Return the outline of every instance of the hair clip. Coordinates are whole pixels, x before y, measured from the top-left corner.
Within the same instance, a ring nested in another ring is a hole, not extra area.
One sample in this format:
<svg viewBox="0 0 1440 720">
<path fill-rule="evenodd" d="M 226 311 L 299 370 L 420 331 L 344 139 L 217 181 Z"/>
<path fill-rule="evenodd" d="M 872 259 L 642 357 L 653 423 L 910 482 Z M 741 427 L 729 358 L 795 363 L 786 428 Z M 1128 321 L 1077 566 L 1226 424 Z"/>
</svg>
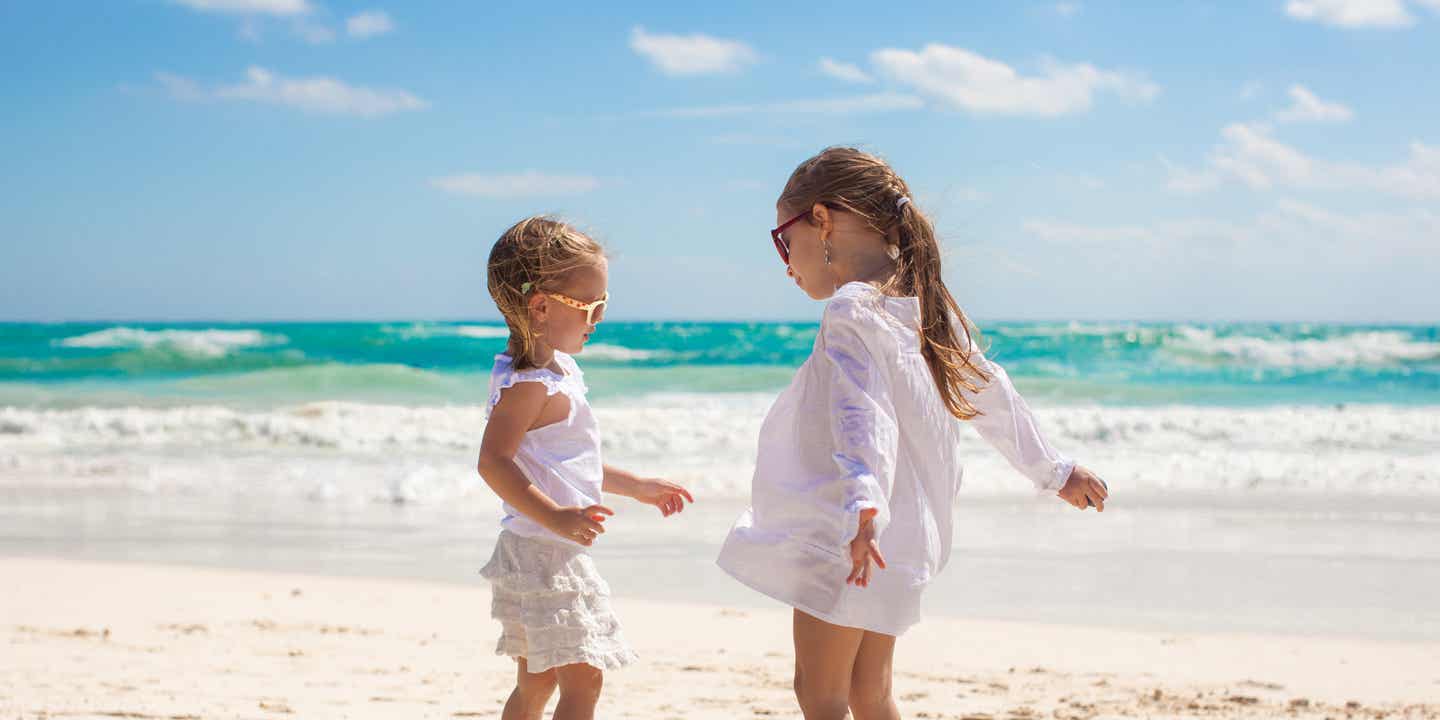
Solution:
<svg viewBox="0 0 1440 720">
<path fill-rule="evenodd" d="M 527 281 L 521 284 L 521 290 L 522 294 L 528 294 L 533 286 L 533 282 Z"/>
<path fill-rule="evenodd" d="M 911 199 L 907 196 L 902 196 L 896 200 L 896 210 L 898 211 L 911 202 Z"/>
</svg>

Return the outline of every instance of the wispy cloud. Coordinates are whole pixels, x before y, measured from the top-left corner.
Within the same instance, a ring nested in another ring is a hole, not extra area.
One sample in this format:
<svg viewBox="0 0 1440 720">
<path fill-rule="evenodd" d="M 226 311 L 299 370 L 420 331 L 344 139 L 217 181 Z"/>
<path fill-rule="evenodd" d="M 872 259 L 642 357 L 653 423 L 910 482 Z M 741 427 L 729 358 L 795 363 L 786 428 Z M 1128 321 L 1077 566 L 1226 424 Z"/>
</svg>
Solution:
<svg viewBox="0 0 1440 720">
<path fill-rule="evenodd" d="M 542 196 L 575 195 L 591 192 L 600 186 L 600 182 L 596 177 L 585 175 L 557 175 L 527 171 L 514 174 L 497 174 L 465 173 L 433 178 L 428 183 L 433 187 L 452 194 L 489 198 L 508 198 Z"/>
<path fill-rule="evenodd" d="M 1289 0 L 1285 6 L 1286 14 L 1295 19 L 1345 28 L 1391 28 L 1408 27 L 1414 24 L 1415 20 L 1408 10 L 1404 0 Z"/>
<path fill-rule="evenodd" d="M 837 61 L 828 57 L 823 57 L 819 62 L 819 68 L 821 72 L 831 77 L 847 82 L 863 84 L 873 83 L 875 79 L 854 64 Z"/>
<path fill-rule="evenodd" d="M 1129 225 L 1109 225 L 1027 218 L 1021 225 L 1023 232 L 1052 244 L 1085 247 L 1105 247 L 1129 252 L 1148 251 L 1157 254 L 1204 251 L 1206 247 L 1247 245 L 1255 249 L 1273 249 L 1277 246 L 1313 247 L 1322 244 L 1341 244 L 1358 253 L 1384 254 L 1394 249 L 1418 250 L 1433 255 L 1440 251 L 1432 240 L 1440 230 L 1440 213 L 1423 208 L 1386 212 L 1347 213 L 1288 198 L 1283 198 L 1249 218 L 1182 217 Z"/>
<path fill-rule="evenodd" d="M 1440 199 L 1440 148 L 1417 142 L 1411 143 L 1408 157 L 1401 163 L 1376 166 L 1320 160 L 1275 138 L 1272 129 L 1262 124 L 1233 123 L 1222 130 L 1222 141 L 1212 152 L 1206 167 L 1196 171 L 1169 165 L 1171 189 L 1183 193 L 1210 190 L 1229 179 L 1255 190 L 1289 189 L 1312 190 L 1365 190 L 1403 197 L 1423 199 Z"/>
<path fill-rule="evenodd" d="M 1027 233 L 1047 241 L 1065 244 L 1106 244 L 1136 242 L 1144 242 L 1154 239 L 1155 233 L 1149 228 L 1138 225 L 1120 225 L 1100 226 L 1071 223 L 1042 219 L 1033 219 L 1022 222 L 1022 229 Z"/>
<path fill-rule="evenodd" d="M 299 16 L 310 13 L 313 9 L 307 0 L 173 0 L 178 4 L 197 11 L 241 15 Z"/>
<path fill-rule="evenodd" d="M 734 73 L 756 62 L 759 55 L 751 48 L 742 42 L 714 37 L 698 33 L 687 35 L 649 33 L 642 27 L 634 27 L 631 33 L 630 48 L 647 59 L 664 74 L 678 76 Z"/>
<path fill-rule="evenodd" d="M 394 24 L 388 13 L 378 10 L 369 10 L 350 16 L 346 21 L 345 25 L 347 34 L 353 38 L 365 39 L 389 33 L 394 30 Z"/>
<path fill-rule="evenodd" d="M 298 20 L 293 24 L 292 29 L 296 35 L 306 42 L 313 45 L 321 45 L 333 43 L 337 34 L 334 30 L 326 26 L 309 22 L 304 20 Z"/>
<path fill-rule="evenodd" d="M 1219 186 L 1221 179 L 1219 173 L 1207 167 L 1199 170 L 1192 170 L 1172 162 L 1162 155 L 1159 159 L 1167 174 L 1166 188 L 1171 192 L 1184 195 L 1190 195 L 1197 194 L 1211 190 Z"/>
<path fill-rule="evenodd" d="M 156 73 L 155 79 L 171 96 L 181 100 L 208 100 L 250 102 L 279 105 L 315 113 L 372 117 L 427 108 L 428 102 L 404 90 L 370 88 L 350 85 L 340 80 L 326 76 L 316 76 L 291 78 L 278 75 L 264 68 L 252 66 L 246 70 L 245 81 L 235 84 L 206 87 L 189 78 L 167 73 Z"/>
<path fill-rule="evenodd" d="M 878 93 L 848 97 L 817 99 L 806 99 L 766 103 L 718 105 L 665 109 L 646 114 L 668 117 L 712 117 L 751 114 L 858 114 L 920 109 L 924 106 L 924 101 L 916 96 L 897 93 Z"/>
<path fill-rule="evenodd" d="M 1053 7 L 1054 12 L 1058 15 L 1065 18 L 1069 18 L 1077 16 L 1082 10 L 1081 4 L 1077 2 L 1057 2 Z"/>
<path fill-rule="evenodd" d="M 167 94 L 176 99 L 190 101 L 203 100 L 206 95 L 205 90 L 197 83 L 189 78 L 165 72 L 158 72 L 154 74 L 155 80 Z"/>
<path fill-rule="evenodd" d="M 1343 104 L 1324 101 L 1303 85 L 1295 84 L 1288 89 L 1292 102 L 1290 106 L 1278 112 L 1275 117 L 1279 122 L 1346 122 L 1353 118 L 1353 111 Z"/>
<path fill-rule="evenodd" d="M 882 49 L 872 54 L 873 63 L 888 77 L 952 108 L 982 114 L 1027 115 L 1051 117 L 1079 113 L 1091 109 L 1096 94 L 1107 93 L 1131 101 L 1150 101 L 1160 92 L 1159 86 L 1137 74 L 1104 70 L 1085 63 L 1069 64 L 1047 59 L 1042 62 L 1037 75 L 1022 75 L 1009 65 L 962 48 L 931 43 L 918 52 L 898 49 Z"/>
</svg>

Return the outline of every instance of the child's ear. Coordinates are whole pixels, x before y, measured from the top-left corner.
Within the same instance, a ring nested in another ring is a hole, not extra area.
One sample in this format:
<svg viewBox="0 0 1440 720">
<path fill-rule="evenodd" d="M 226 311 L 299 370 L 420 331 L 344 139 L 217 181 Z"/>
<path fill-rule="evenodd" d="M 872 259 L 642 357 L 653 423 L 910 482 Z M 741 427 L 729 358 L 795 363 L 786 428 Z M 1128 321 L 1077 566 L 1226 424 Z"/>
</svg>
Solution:
<svg viewBox="0 0 1440 720">
<path fill-rule="evenodd" d="M 812 208 L 811 215 L 812 221 L 817 228 L 823 233 L 827 234 L 833 230 L 832 224 L 833 220 L 830 209 L 821 203 L 815 203 Z"/>
<path fill-rule="evenodd" d="M 537 321 L 543 322 L 546 318 L 548 311 L 548 298 L 544 295 L 537 292 L 528 299 L 527 304 L 531 317 Z"/>
</svg>

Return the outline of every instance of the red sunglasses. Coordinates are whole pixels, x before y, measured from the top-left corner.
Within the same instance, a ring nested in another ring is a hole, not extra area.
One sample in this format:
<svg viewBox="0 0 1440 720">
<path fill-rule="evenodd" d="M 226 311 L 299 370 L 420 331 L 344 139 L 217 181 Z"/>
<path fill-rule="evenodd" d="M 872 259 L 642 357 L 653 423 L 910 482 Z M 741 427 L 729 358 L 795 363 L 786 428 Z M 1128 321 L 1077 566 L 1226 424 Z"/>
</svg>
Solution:
<svg viewBox="0 0 1440 720">
<path fill-rule="evenodd" d="M 789 248 L 787 243 L 782 234 L 785 229 L 800 220 L 806 218 L 811 215 L 811 211 L 807 210 L 793 217 L 782 224 L 778 227 L 771 230 L 771 235 L 776 249 L 785 264 L 789 265 Z"/>
</svg>

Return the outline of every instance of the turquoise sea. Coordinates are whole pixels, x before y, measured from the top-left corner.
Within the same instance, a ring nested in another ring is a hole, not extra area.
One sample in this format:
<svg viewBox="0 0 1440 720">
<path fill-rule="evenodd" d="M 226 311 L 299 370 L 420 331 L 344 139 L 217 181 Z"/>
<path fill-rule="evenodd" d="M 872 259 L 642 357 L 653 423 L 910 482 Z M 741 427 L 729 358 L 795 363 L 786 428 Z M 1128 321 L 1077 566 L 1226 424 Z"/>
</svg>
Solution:
<svg viewBox="0 0 1440 720">
<path fill-rule="evenodd" d="M 506 329 L 497 323 L 366 323 L 0 324 L 0 405 L 35 407 L 216 402 L 248 408 L 325 399 L 421 405 L 480 403 L 493 355 L 505 347 Z M 1003 364 L 1028 395 L 1043 403 L 1141 405 L 1249 406 L 1287 404 L 1382 403 L 1404 405 L 1440 404 L 1440 326 L 1368 326 L 1301 324 L 986 323 L 982 337 L 991 357 Z M 603 322 L 580 359 L 598 401 L 660 392 L 695 393 L 772 392 L 782 387 L 810 350 L 818 327 L 813 323 Z"/>
</svg>

